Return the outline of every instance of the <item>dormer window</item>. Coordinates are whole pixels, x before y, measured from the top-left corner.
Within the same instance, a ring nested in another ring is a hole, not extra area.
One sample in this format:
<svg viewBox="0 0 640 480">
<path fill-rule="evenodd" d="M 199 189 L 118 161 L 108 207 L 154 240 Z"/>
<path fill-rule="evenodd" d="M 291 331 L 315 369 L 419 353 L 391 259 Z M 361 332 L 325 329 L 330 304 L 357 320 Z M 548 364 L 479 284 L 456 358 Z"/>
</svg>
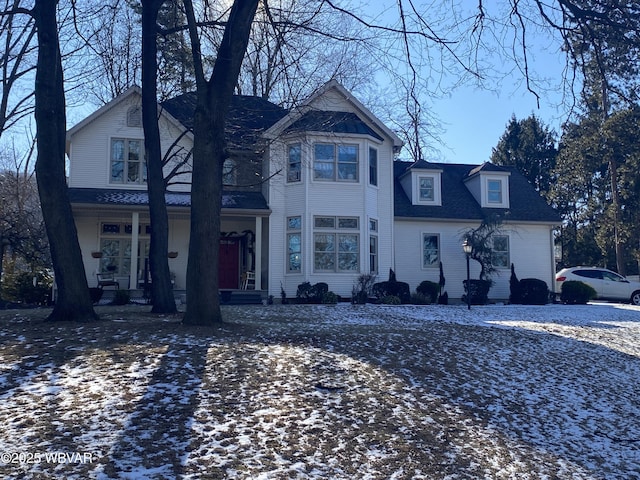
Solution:
<svg viewBox="0 0 640 480">
<path fill-rule="evenodd" d="M 419 177 L 419 201 L 424 202 L 434 202 L 435 198 L 434 177 L 429 176 L 427 177 Z"/>
<path fill-rule="evenodd" d="M 500 204 L 503 202 L 502 197 L 503 199 L 502 190 L 502 183 L 500 180 L 490 179 L 487 182 L 487 197 L 488 203 L 496 203 Z"/>
<path fill-rule="evenodd" d="M 412 203 L 418 205 L 441 206 L 441 175 L 439 171 L 414 171 L 412 174 Z"/>
<path fill-rule="evenodd" d="M 509 176 L 486 176 L 483 183 L 484 193 L 484 201 L 483 207 L 505 208 L 509 208 L 508 199 L 508 186 Z"/>
</svg>

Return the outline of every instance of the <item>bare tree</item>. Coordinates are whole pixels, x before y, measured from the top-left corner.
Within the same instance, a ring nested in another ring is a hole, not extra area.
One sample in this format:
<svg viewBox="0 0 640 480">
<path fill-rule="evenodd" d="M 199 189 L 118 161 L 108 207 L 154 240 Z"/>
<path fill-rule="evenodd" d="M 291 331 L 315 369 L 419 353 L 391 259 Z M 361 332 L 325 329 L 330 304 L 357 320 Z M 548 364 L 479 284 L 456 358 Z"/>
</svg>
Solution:
<svg viewBox="0 0 640 480">
<path fill-rule="evenodd" d="M 36 0 L 34 7 L 29 13 L 33 15 L 37 30 L 38 48 L 38 57 L 35 84 L 35 114 L 38 150 L 36 165 L 36 172 L 42 211 L 50 246 L 58 293 L 54 308 L 48 318 L 52 321 L 91 321 L 97 319 L 91 300 L 66 184 L 65 165 L 66 120 L 64 83 L 60 47 L 58 37 L 57 10 L 57 0 Z"/>
<path fill-rule="evenodd" d="M 145 152 L 148 174 L 149 207 L 151 230 L 151 240 L 149 256 L 152 280 L 152 312 L 157 313 L 173 313 L 177 311 L 171 283 L 167 254 L 168 250 L 168 216 L 165 198 L 166 187 L 163 172 L 163 162 L 158 122 L 157 85 L 158 66 L 157 61 L 157 23 L 158 13 L 165 0 L 142 0 L 142 82 L 142 106 Z"/>
<path fill-rule="evenodd" d="M 0 58 L 0 64 L 2 79 L 2 91 L 0 101 L 0 136 L 6 131 L 26 117 L 33 114 L 33 89 L 26 87 L 29 77 L 35 70 L 36 60 L 35 24 L 31 16 L 20 13 L 21 4 L 20 0 L 6 0 L 0 17 L 0 39 L 4 45 Z"/>
<path fill-rule="evenodd" d="M 225 21 L 223 37 L 218 50 L 212 73 L 208 79 L 205 74 L 200 40 L 195 13 L 191 0 L 184 0 L 188 23 L 195 70 L 197 99 L 194 120 L 194 133 L 191 220 L 189 254 L 187 269 L 187 308 L 183 320 L 186 324 L 211 325 L 222 321 L 218 292 L 218 246 L 220 237 L 220 221 L 222 189 L 222 167 L 226 157 L 225 130 L 226 117 L 248 43 L 251 27 L 257 8 L 258 0 L 235 0 Z"/>
</svg>

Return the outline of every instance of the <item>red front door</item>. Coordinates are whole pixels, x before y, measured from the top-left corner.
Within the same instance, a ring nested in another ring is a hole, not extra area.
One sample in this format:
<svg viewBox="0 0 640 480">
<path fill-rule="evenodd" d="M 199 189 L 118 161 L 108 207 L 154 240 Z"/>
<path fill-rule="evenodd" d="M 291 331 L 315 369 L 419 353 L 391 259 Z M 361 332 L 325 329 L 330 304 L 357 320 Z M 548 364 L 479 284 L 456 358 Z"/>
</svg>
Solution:
<svg viewBox="0 0 640 480">
<path fill-rule="evenodd" d="M 219 289 L 235 289 L 239 288 L 239 251 L 240 239 L 234 238 L 221 238 L 219 250 Z"/>
</svg>

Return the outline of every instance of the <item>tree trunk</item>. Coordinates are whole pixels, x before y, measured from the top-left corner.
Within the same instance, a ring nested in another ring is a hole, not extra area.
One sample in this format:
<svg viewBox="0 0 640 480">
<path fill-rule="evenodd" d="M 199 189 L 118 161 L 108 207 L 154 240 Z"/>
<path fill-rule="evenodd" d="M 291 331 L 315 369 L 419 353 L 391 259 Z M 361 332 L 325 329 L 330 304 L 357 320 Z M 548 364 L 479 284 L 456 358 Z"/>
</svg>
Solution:
<svg viewBox="0 0 640 480">
<path fill-rule="evenodd" d="M 89 321 L 97 319 L 90 297 L 77 234 L 67 190 L 65 171 L 65 150 L 66 132 L 65 99 L 62 68 L 57 29 L 57 0 L 37 0 L 33 11 L 36 23 L 39 48 L 35 84 L 35 115 L 37 134 L 38 153 L 35 167 L 43 216 L 49 241 L 58 294 L 54 308 L 48 319 L 56 321 L 60 320 L 73 321 Z"/>
<path fill-rule="evenodd" d="M 194 142 L 191 199 L 191 219 L 189 253 L 187 269 L 187 307 L 183 320 L 185 324 L 210 325 L 222 322 L 218 291 L 219 286 L 218 269 L 222 183 L 222 167 L 226 154 L 224 130 L 227 113 L 247 46 L 252 23 L 256 12 L 258 0 L 236 0 L 232 7 L 210 80 L 205 82 L 196 30 L 195 19 L 190 1 L 185 1 L 196 70 L 197 88 L 197 101 L 194 119 Z"/>
<path fill-rule="evenodd" d="M 142 106 L 145 152 L 147 172 L 151 234 L 150 241 L 150 255 L 152 313 L 175 313 L 177 310 L 171 282 L 168 260 L 168 216 L 165 198 L 165 185 L 158 119 L 157 100 L 157 54 L 156 27 L 158 12 L 165 0 L 142 0 Z"/>
</svg>

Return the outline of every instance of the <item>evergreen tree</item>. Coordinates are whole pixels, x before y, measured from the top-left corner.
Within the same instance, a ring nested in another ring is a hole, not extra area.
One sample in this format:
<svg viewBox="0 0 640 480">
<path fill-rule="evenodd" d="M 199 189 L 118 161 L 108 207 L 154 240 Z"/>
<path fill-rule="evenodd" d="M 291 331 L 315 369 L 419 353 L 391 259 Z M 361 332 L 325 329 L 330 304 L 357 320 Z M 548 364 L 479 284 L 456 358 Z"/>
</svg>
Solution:
<svg viewBox="0 0 640 480">
<path fill-rule="evenodd" d="M 511 117 L 506 130 L 500 139 L 496 147 L 492 149 L 491 162 L 497 165 L 506 166 L 513 166 L 528 179 L 531 184 L 546 198 L 553 180 L 552 173 L 556 163 L 557 153 L 555 133 L 543 124 L 534 114 L 523 120 L 517 120 L 515 116 Z"/>
</svg>

